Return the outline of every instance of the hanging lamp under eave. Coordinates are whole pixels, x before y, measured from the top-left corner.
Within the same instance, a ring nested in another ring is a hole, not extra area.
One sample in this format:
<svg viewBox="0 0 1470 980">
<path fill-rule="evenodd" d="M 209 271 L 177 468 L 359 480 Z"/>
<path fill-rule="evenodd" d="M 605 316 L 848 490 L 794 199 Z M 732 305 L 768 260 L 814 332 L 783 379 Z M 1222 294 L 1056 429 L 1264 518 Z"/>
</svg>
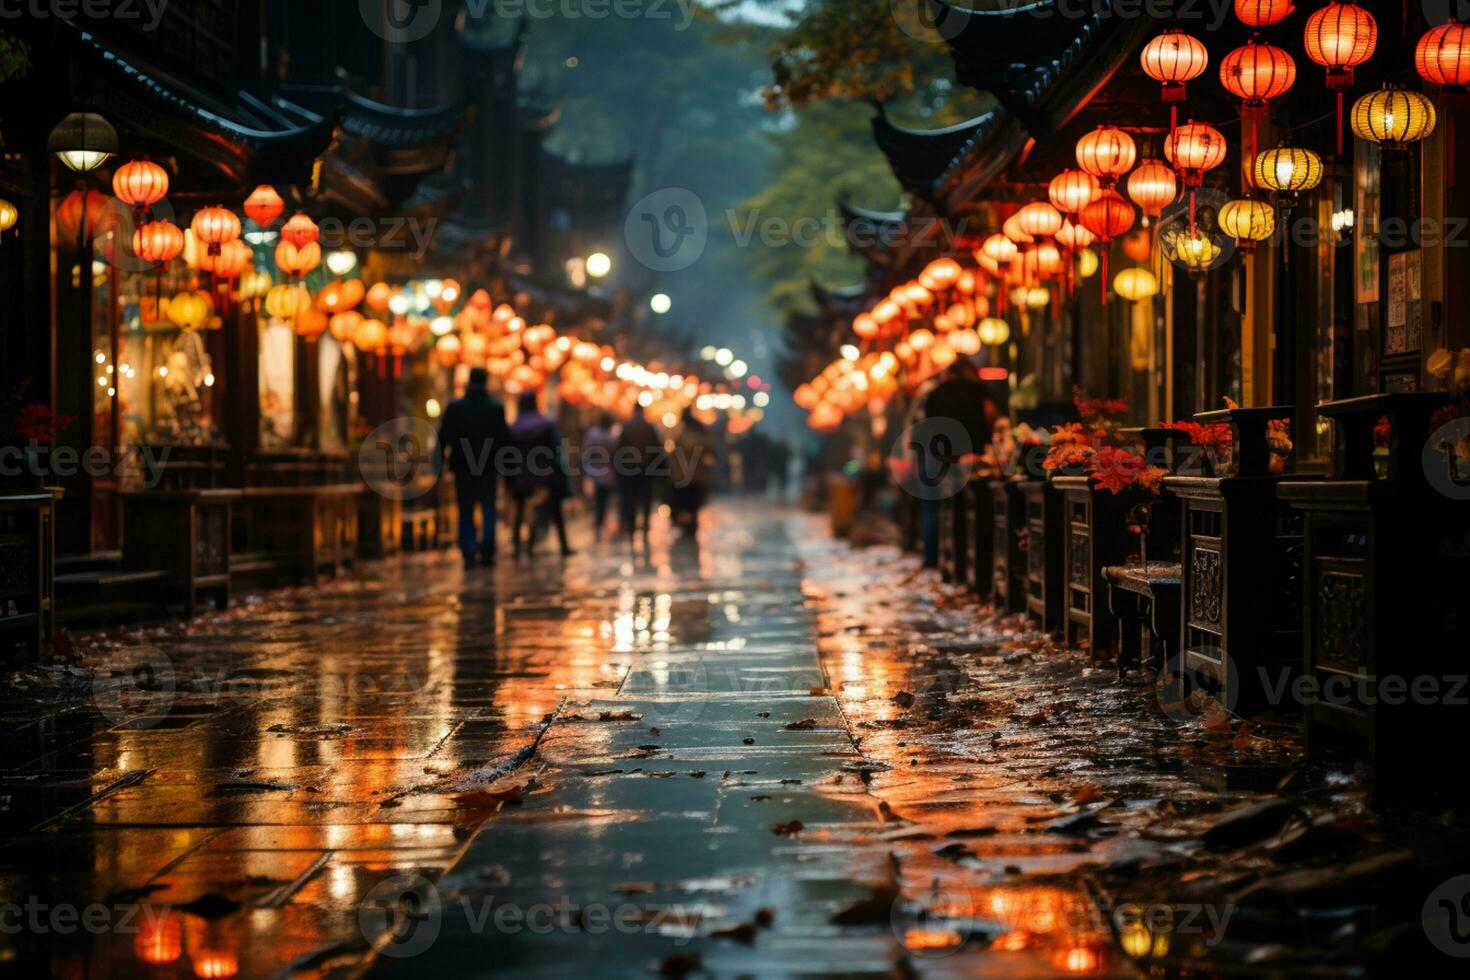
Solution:
<svg viewBox="0 0 1470 980">
<path fill-rule="evenodd" d="M 1415 69 L 1422 79 L 1445 90 L 1441 96 L 1447 127 L 1445 146 L 1445 169 L 1447 186 L 1454 188 L 1456 171 L 1455 162 L 1455 103 L 1464 103 L 1466 90 L 1470 90 L 1470 26 L 1452 17 L 1448 22 L 1428 30 L 1415 45 Z"/>
<path fill-rule="evenodd" d="M 1135 142 L 1129 134 L 1119 128 L 1100 125 L 1097 129 L 1083 135 L 1076 145 L 1076 157 L 1079 167 L 1096 178 L 1104 189 L 1113 187 L 1119 178 L 1133 167 L 1137 154 Z"/>
<path fill-rule="evenodd" d="M 1350 122 L 1354 134 L 1359 138 L 1376 143 L 1386 150 L 1401 149 L 1412 143 L 1423 140 L 1433 132 L 1436 124 L 1436 112 L 1432 100 L 1420 92 L 1385 85 L 1382 89 L 1362 96 L 1353 103 Z"/>
<path fill-rule="evenodd" d="M 73 112 L 61 120 L 48 136 L 47 147 L 68 169 L 78 173 L 88 173 L 94 170 L 119 150 L 118 134 L 111 124 L 99 114 L 90 112 Z"/>
<path fill-rule="evenodd" d="M 17 207 L 8 200 L 0 198 L 0 236 L 14 227 L 18 223 L 19 213 Z"/>
<path fill-rule="evenodd" d="M 1171 131 L 1177 124 L 1177 104 L 1185 99 L 1187 82 L 1199 77 L 1207 69 L 1209 58 L 1205 44 L 1178 28 L 1165 31 L 1148 42 L 1140 53 L 1140 63 L 1145 73 L 1162 85 L 1162 100 L 1170 105 L 1171 119 Z"/>
<path fill-rule="evenodd" d="M 1129 176 L 1126 184 L 1128 195 L 1147 218 L 1158 218 L 1164 209 L 1177 198 L 1179 185 L 1176 174 L 1167 164 L 1156 159 L 1145 159 Z"/>
<path fill-rule="evenodd" d="M 1313 151 L 1298 147 L 1283 145 L 1259 153 L 1253 162 L 1251 170 L 1253 182 L 1259 187 L 1274 192 L 1283 208 L 1289 210 L 1295 203 L 1300 192 L 1319 186 L 1325 171 L 1321 157 Z"/>
</svg>

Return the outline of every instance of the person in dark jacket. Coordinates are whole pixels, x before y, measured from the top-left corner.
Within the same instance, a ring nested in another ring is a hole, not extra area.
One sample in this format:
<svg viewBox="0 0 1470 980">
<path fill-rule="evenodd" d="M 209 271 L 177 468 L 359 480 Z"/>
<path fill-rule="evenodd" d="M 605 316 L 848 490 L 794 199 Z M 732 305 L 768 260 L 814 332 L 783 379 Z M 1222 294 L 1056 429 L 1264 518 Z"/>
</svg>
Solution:
<svg viewBox="0 0 1470 980">
<path fill-rule="evenodd" d="M 652 469 L 663 450 L 662 441 L 655 427 L 644 417 L 641 409 L 635 409 L 631 417 L 625 421 L 620 431 L 615 458 L 620 487 L 621 532 L 628 538 L 640 532 L 646 539 L 649 533 L 654 491 L 654 476 Z"/>
<path fill-rule="evenodd" d="M 562 453 L 562 437 L 554 422 L 539 410 L 536 392 L 528 391 L 520 395 L 516 419 L 509 430 L 519 458 L 517 470 L 512 476 L 511 483 L 515 504 L 513 531 L 513 554 L 520 556 L 526 504 L 537 494 L 545 495 L 539 507 L 555 526 L 563 557 L 575 554 L 568 542 L 562 504 L 571 491 Z M 526 551 L 533 555 L 537 542 L 536 525 L 540 523 L 535 518 Z"/>
<path fill-rule="evenodd" d="M 922 416 L 925 421 L 943 419 L 950 423 L 957 444 L 952 447 L 953 459 L 924 459 L 919 463 L 929 468 L 942 468 L 962 465 L 962 458 L 982 453 L 990 443 L 993 425 L 999 414 L 972 362 L 961 357 L 945 370 L 939 383 L 922 400 Z M 921 503 L 923 558 L 925 568 L 938 568 L 940 545 L 940 502 L 938 498 L 925 497 Z"/>
<path fill-rule="evenodd" d="M 504 406 L 488 393 L 488 371 L 476 367 L 470 373 L 465 396 L 449 404 L 442 421 L 439 435 L 441 448 L 449 454 L 450 470 L 454 474 L 458 507 L 458 542 L 467 568 L 475 567 L 477 556 L 487 566 L 494 566 L 496 554 L 497 503 L 499 475 L 494 464 L 495 454 L 500 452 L 511 442 Z M 475 518 L 476 507 L 480 510 L 482 540 L 477 544 Z"/>
</svg>

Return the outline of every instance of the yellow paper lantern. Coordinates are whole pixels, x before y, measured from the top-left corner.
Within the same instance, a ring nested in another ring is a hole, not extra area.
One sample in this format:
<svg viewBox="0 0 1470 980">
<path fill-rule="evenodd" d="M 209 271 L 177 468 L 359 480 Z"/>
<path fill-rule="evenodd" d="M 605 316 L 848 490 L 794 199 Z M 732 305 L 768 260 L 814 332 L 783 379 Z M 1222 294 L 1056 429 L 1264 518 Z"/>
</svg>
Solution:
<svg viewBox="0 0 1470 980">
<path fill-rule="evenodd" d="M 0 199 L 0 234 L 2 234 L 15 226 L 18 220 L 18 210 L 14 204 L 9 201 L 4 199 Z"/>
<path fill-rule="evenodd" d="M 1003 345 L 1010 339 L 1010 328 L 1005 320 L 995 317 L 988 317 L 981 320 L 977 327 L 977 334 L 982 343 L 987 346 L 996 347 Z"/>
<path fill-rule="evenodd" d="M 1254 243 L 1270 238 L 1275 229 L 1275 210 L 1262 201 L 1247 198 L 1229 201 L 1218 211 L 1218 225 L 1225 234 L 1236 240 L 1244 249 L 1254 248 Z"/>
<path fill-rule="evenodd" d="M 1257 154 L 1252 166 L 1252 175 L 1257 186 L 1277 192 L 1284 201 L 1293 201 L 1298 192 L 1315 188 L 1320 183 L 1324 174 L 1324 167 L 1320 156 L 1314 152 L 1300 147 L 1280 146 Z"/>
<path fill-rule="evenodd" d="M 1432 133 L 1436 124 L 1436 113 L 1433 102 L 1420 92 L 1386 86 L 1382 89 L 1362 96 L 1353 105 L 1350 120 L 1352 131 L 1358 138 L 1377 143 L 1386 149 L 1400 149 L 1411 143 L 1422 140 Z"/>
<path fill-rule="evenodd" d="M 1152 297 L 1158 293 L 1158 281 L 1151 271 L 1141 268 L 1128 268 L 1119 272 L 1114 280 L 1114 290 L 1119 296 L 1131 301 L 1138 301 Z"/>
<path fill-rule="evenodd" d="M 1100 259 L 1096 252 L 1088 248 L 1080 250 L 1076 257 L 1076 270 L 1079 278 L 1089 278 L 1097 272 L 1100 264 Z"/>
<path fill-rule="evenodd" d="M 167 314 L 170 321 L 182 329 L 187 330 L 195 329 L 202 325 L 211 313 L 210 303 L 202 295 L 192 292 L 181 292 L 171 299 L 168 304 Z"/>
</svg>

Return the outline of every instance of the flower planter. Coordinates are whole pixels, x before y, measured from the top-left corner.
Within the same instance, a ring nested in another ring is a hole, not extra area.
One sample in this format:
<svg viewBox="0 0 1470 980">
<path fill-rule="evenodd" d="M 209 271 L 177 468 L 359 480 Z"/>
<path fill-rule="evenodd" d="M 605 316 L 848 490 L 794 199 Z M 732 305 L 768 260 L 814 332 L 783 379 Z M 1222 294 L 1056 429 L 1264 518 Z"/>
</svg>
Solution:
<svg viewBox="0 0 1470 980">
<path fill-rule="evenodd" d="M 1293 697 L 1303 702 L 1310 745 L 1341 737 L 1365 754 L 1374 797 L 1379 799 L 1431 792 L 1466 798 L 1470 786 L 1464 779 L 1445 778 L 1443 749 L 1460 745 L 1469 719 L 1465 639 L 1470 633 L 1466 597 L 1470 595 L 1470 503 L 1424 464 L 1430 416 L 1449 400 L 1433 392 L 1368 396 L 1323 404 L 1318 410 L 1338 425 L 1340 451 L 1330 478 L 1315 482 L 1283 481 L 1278 495 L 1305 515 L 1303 578 L 1303 682 Z M 1373 471 L 1373 427 L 1385 415 L 1392 429 L 1387 478 L 1375 479 Z"/>
<path fill-rule="evenodd" d="M 1025 506 L 1016 479 L 998 478 L 987 481 L 991 519 L 991 574 L 990 591 L 993 604 L 1002 613 L 1023 612 L 1027 607 L 1026 551 L 1023 546 L 1026 533 Z"/>
<path fill-rule="evenodd" d="M 1268 420 L 1293 418 L 1291 407 L 1224 410 L 1198 414 L 1195 420 L 1203 424 L 1230 424 L 1233 430 L 1234 462 L 1230 474 L 1198 477 L 1176 476 L 1165 479 L 1165 487 L 1183 503 L 1181 570 L 1183 596 L 1179 643 L 1181 672 L 1208 689 L 1234 712 L 1248 715 L 1274 708 L 1292 710 L 1294 706 L 1270 703 L 1269 692 L 1295 680 L 1301 664 L 1301 574 L 1304 516 L 1277 497 L 1283 477 L 1270 473 L 1265 431 Z"/>
<path fill-rule="evenodd" d="M 1064 580 L 1064 531 L 1061 493 L 1050 480 L 1023 480 L 1016 485 L 1023 506 L 1025 566 L 1025 608 L 1028 615 L 1043 632 L 1054 633 L 1062 630 L 1065 624 L 1063 596 Z"/>
</svg>

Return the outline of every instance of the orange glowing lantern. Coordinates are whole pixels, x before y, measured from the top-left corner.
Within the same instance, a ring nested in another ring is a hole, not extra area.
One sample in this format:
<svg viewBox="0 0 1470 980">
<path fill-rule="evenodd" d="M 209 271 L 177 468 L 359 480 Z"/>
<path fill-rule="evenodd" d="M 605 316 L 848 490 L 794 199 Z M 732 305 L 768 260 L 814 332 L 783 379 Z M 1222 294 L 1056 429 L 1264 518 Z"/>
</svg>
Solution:
<svg viewBox="0 0 1470 980">
<path fill-rule="evenodd" d="M 436 342 L 434 354 L 436 360 L 442 367 L 450 368 L 458 364 L 463 348 L 463 342 L 456 336 L 451 334 L 439 338 Z"/>
<path fill-rule="evenodd" d="M 1097 129 L 1084 135 L 1079 141 L 1076 148 L 1076 158 L 1081 169 L 1097 178 L 1102 188 L 1111 188 L 1121 176 L 1131 169 L 1136 159 L 1137 151 L 1133 139 L 1121 129 L 1100 125 Z"/>
<path fill-rule="evenodd" d="M 1125 256 L 1135 262 L 1142 263 L 1149 260 L 1152 250 L 1152 237 L 1148 230 L 1139 228 L 1132 230 L 1122 237 L 1122 248 Z"/>
<path fill-rule="evenodd" d="M 1066 215 L 1075 215 L 1085 206 L 1097 198 L 1101 189 L 1097 178 L 1084 170 L 1076 169 L 1065 169 L 1050 181 L 1048 188 L 1049 200 L 1056 209 Z"/>
<path fill-rule="evenodd" d="M 1079 224 L 1074 223 L 1068 218 L 1055 236 L 1057 243 L 1066 248 L 1074 250 L 1085 248 L 1092 244 L 1097 238 L 1092 232 Z"/>
<path fill-rule="evenodd" d="M 298 249 L 302 249 L 319 241 L 320 231 L 317 225 L 310 217 L 303 213 L 298 213 L 286 222 L 281 231 L 281 239 L 293 245 Z"/>
<path fill-rule="evenodd" d="M 876 337 L 879 332 L 878 322 L 869 314 L 864 313 L 857 316 L 853 322 L 853 330 L 856 335 L 866 340 Z"/>
<path fill-rule="evenodd" d="M 63 243 L 73 247 L 79 242 L 86 244 L 103 235 L 115 227 L 117 215 L 109 209 L 109 199 L 95 190 L 75 190 L 66 196 L 57 207 L 56 222 Z"/>
<path fill-rule="evenodd" d="M 1160 216 L 1164 208 L 1174 201 L 1178 194 L 1178 182 L 1174 171 L 1163 162 L 1155 159 L 1145 159 L 1129 177 L 1127 183 L 1128 195 L 1139 207 L 1146 217 L 1155 218 Z"/>
<path fill-rule="evenodd" d="M 277 246 L 275 252 L 275 260 L 281 271 L 295 278 L 302 278 L 319 266 L 322 260 L 322 252 L 319 244 L 312 242 L 300 247 L 287 240 L 283 239 Z"/>
<path fill-rule="evenodd" d="M 194 974 L 200 980 L 232 980 L 238 973 L 238 957 L 232 952 L 221 950 L 200 950 L 193 958 Z"/>
<path fill-rule="evenodd" d="M 1227 149 L 1224 136 L 1213 127 L 1207 124 L 1192 121 L 1170 133 L 1164 144 L 1165 156 L 1175 167 L 1186 187 L 1197 187 L 1202 184 L 1204 173 L 1215 168 L 1224 161 Z"/>
<path fill-rule="evenodd" d="M 385 282 L 378 282 L 367 290 L 365 298 L 366 304 L 370 310 L 381 313 L 387 311 L 388 305 L 394 294 L 394 288 Z"/>
<path fill-rule="evenodd" d="M 297 284 L 289 285 L 284 284 L 273 287 L 267 294 L 265 300 L 265 309 L 270 316 L 282 320 L 293 320 L 312 304 L 311 296 L 304 285 Z"/>
<path fill-rule="evenodd" d="M 373 353 L 381 353 L 389 346 L 388 327 L 379 319 L 366 319 L 359 324 L 355 333 L 354 344 L 359 349 Z"/>
<path fill-rule="evenodd" d="M 166 264 L 182 253 L 184 246 L 184 232 L 171 222 L 164 220 L 148 222 L 134 232 L 132 244 L 134 255 L 151 265 L 160 266 Z"/>
<path fill-rule="evenodd" d="M 1270 26 L 1279 22 L 1296 10 L 1291 0 L 1234 0 L 1234 10 L 1237 18 L 1247 25 L 1258 28 Z"/>
<path fill-rule="evenodd" d="M 1021 231 L 1032 238 L 1038 239 L 1051 237 L 1060 229 L 1063 219 L 1059 209 L 1046 202 L 1034 201 L 1021 208 L 1016 215 L 1017 224 Z"/>
<path fill-rule="evenodd" d="M 1208 65 L 1208 52 L 1200 41 L 1181 30 L 1171 29 L 1160 34 L 1145 45 L 1140 55 L 1141 64 L 1145 73 L 1162 85 L 1162 100 L 1171 105 L 1171 130 L 1177 122 L 1175 104 L 1184 101 L 1186 93 L 1186 83 L 1202 74 Z"/>
<path fill-rule="evenodd" d="M 284 211 L 285 204 L 281 197 L 271 185 L 261 184 L 254 189 L 244 203 L 244 210 L 247 216 L 261 228 L 267 228 L 275 222 Z"/>
<path fill-rule="evenodd" d="M 999 265 L 1004 266 L 1017 256 L 1019 250 L 1016 243 L 1004 234 L 992 234 L 985 239 L 981 246 L 980 253 Z"/>
<path fill-rule="evenodd" d="M 1342 133 L 1342 91 L 1353 84 L 1354 69 L 1368 60 L 1376 49 L 1377 33 L 1376 21 L 1371 14 L 1351 1 L 1344 3 L 1335 1 L 1308 16 L 1305 28 L 1305 46 L 1307 55 L 1313 62 L 1326 68 L 1326 87 L 1336 92 L 1337 132 L 1337 150 L 1340 156 L 1343 150 Z"/>
<path fill-rule="evenodd" d="M 317 299 L 318 306 L 329 313 L 341 313 L 355 308 L 363 301 L 365 294 L 365 286 L 361 280 L 352 279 L 348 280 L 336 280 L 323 287 Z"/>
<path fill-rule="evenodd" d="M 1081 224 L 1096 236 L 1101 245 L 1102 274 L 1101 279 L 1103 300 L 1105 303 L 1108 278 L 1108 246 L 1111 241 L 1128 231 L 1133 225 L 1135 217 L 1133 206 L 1114 189 L 1110 188 L 1102 192 L 1098 200 L 1086 206 L 1080 216 Z"/>
<path fill-rule="evenodd" d="M 317 341 L 329 328 L 329 318 L 327 313 L 314 305 L 308 304 L 300 312 L 294 321 L 293 326 L 295 333 L 310 342 Z"/>
<path fill-rule="evenodd" d="M 1220 64 L 1220 77 L 1223 86 L 1249 109 L 1263 110 L 1269 100 L 1279 97 L 1291 88 L 1296 78 L 1295 62 L 1287 51 L 1271 44 L 1258 42 L 1253 39 L 1228 53 Z"/>
<path fill-rule="evenodd" d="M 360 313 L 350 310 L 345 312 L 335 314 L 330 318 L 328 329 L 334 340 L 343 345 L 354 343 L 358 327 L 363 323 L 364 319 Z"/>
<path fill-rule="evenodd" d="M 219 255 L 205 254 L 198 256 L 198 265 L 201 270 L 210 273 L 221 280 L 233 280 L 241 277 L 247 268 L 252 268 L 254 254 L 249 245 L 242 240 L 236 239 L 222 245 Z"/>
<path fill-rule="evenodd" d="M 191 228 L 196 238 L 206 246 L 206 251 L 212 255 L 220 255 L 222 244 L 239 238 L 241 233 L 241 224 L 238 216 L 224 207 L 215 205 L 201 209 L 195 216 L 191 224 Z"/>
<path fill-rule="evenodd" d="M 164 168 L 146 159 L 128 162 L 118 168 L 114 175 L 112 184 L 116 198 L 133 208 L 137 220 L 140 224 L 151 206 L 164 198 L 169 190 L 169 178 Z"/>
<path fill-rule="evenodd" d="M 1470 86 L 1470 26 L 1452 18 L 1449 22 L 1431 29 L 1417 41 L 1415 52 L 1415 69 L 1425 81 L 1444 87 L 1464 89 Z"/>
</svg>

